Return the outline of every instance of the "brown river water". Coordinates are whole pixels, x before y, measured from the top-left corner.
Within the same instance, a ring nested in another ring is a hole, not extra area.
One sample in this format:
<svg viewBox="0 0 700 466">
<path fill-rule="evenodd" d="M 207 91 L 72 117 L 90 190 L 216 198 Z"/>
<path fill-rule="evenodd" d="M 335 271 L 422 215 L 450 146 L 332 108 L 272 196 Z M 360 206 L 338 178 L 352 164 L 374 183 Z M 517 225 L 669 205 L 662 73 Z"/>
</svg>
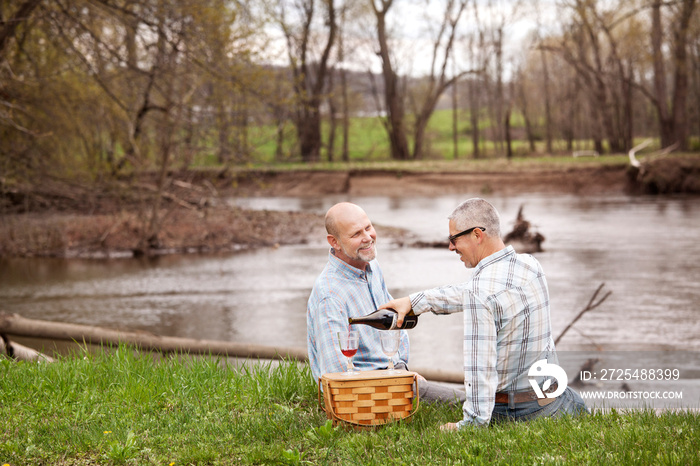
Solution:
<svg viewBox="0 0 700 466">
<path fill-rule="evenodd" d="M 544 251 L 536 254 L 546 273 L 550 290 L 553 326 L 556 337 L 586 305 L 601 282 L 612 294 L 600 307 L 584 315 L 558 344 L 559 351 L 673 351 L 700 378 L 700 223 L 700 199 L 691 197 L 570 196 L 564 195 L 525 194 L 487 197 L 501 212 L 503 233 L 510 231 L 521 204 L 526 218 L 545 236 Z M 305 305 L 314 280 L 326 262 L 328 250 L 324 237 L 308 244 L 219 255 L 164 256 L 153 259 L 123 259 L 95 260 L 33 258 L 0 260 L 0 310 L 33 318 L 103 326 L 141 329 L 164 335 L 305 348 L 306 342 Z M 234 204 L 255 209 L 298 210 L 322 213 L 335 202 L 349 200 L 362 205 L 374 223 L 407 228 L 426 241 L 442 240 L 447 234 L 447 214 L 471 194 L 438 197 L 404 198 L 369 197 L 269 198 L 231 199 Z M 472 273 L 447 249 L 398 247 L 378 238 L 378 258 L 391 293 L 396 297 L 431 287 L 468 280 Z M 411 334 L 411 366 L 460 371 L 462 355 L 462 314 L 445 316 L 425 315 Z"/>
</svg>

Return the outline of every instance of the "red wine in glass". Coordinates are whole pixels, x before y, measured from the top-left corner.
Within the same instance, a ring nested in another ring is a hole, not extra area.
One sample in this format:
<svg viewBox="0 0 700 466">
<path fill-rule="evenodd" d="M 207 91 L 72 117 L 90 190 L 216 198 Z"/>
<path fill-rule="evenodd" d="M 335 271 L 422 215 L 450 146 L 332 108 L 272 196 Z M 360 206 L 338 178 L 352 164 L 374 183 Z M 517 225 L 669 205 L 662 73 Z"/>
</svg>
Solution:
<svg viewBox="0 0 700 466">
<path fill-rule="evenodd" d="M 359 345 L 359 332 L 356 330 L 347 330 L 338 332 L 338 340 L 341 353 L 348 358 L 348 366 L 346 372 L 342 373 L 345 375 L 355 375 L 360 373 L 354 370 L 352 363 L 352 358 L 357 352 Z"/>
</svg>

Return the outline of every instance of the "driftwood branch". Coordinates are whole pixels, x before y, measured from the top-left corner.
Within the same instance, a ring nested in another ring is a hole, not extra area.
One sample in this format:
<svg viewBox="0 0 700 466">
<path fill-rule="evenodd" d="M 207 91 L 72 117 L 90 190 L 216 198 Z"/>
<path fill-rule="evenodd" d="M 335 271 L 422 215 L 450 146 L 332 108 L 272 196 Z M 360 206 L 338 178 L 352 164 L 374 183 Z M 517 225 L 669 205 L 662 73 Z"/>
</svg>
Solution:
<svg viewBox="0 0 700 466">
<path fill-rule="evenodd" d="M 631 149 L 628 153 L 629 159 L 630 159 L 630 163 L 633 167 L 640 168 L 641 164 L 636 158 L 636 153 L 641 150 L 648 146 L 652 141 L 652 139 L 648 139 Z"/>
<path fill-rule="evenodd" d="M 306 349 L 298 348 L 281 348 L 239 343 L 160 336 L 146 332 L 124 331 L 93 326 L 45 321 L 25 318 L 16 314 L 0 313 L 0 334 L 50 339 L 109 346 L 116 346 L 120 344 L 128 344 L 143 350 L 154 351 L 165 353 L 181 353 L 248 358 L 272 359 L 287 358 L 304 361 L 308 359 Z"/>
<path fill-rule="evenodd" d="M 597 307 L 605 301 L 610 295 L 613 291 L 608 291 L 604 296 L 597 301 L 595 301 L 598 295 L 604 286 L 606 284 L 601 283 L 592 296 L 587 305 L 567 326 L 555 340 L 555 345 L 558 344 L 561 339 L 574 324 L 587 312 Z"/>
<path fill-rule="evenodd" d="M 38 361 L 53 362 L 52 358 L 31 348 L 27 347 L 16 342 L 11 342 L 5 333 L 0 333 L 0 354 L 4 354 L 9 358 L 19 361 Z"/>
<path fill-rule="evenodd" d="M 631 149 L 628 154 L 630 161 L 630 165 L 636 168 L 641 169 L 643 164 L 636 158 L 636 153 L 648 146 L 652 141 L 652 139 L 648 139 Z M 653 153 L 648 156 L 647 159 L 650 160 L 653 158 L 663 157 L 665 156 L 677 148 L 680 143 L 677 142 L 659 151 Z"/>
</svg>

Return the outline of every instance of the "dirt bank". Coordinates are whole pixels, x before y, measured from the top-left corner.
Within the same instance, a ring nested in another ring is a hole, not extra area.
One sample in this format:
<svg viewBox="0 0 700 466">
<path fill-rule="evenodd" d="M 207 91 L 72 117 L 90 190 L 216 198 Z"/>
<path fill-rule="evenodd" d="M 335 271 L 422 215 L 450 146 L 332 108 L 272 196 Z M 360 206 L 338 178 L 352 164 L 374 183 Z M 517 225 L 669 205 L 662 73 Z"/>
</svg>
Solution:
<svg viewBox="0 0 700 466">
<path fill-rule="evenodd" d="M 611 167 L 547 170 L 529 170 L 517 172 L 437 172 L 421 173 L 381 170 L 346 171 L 338 172 L 289 172 L 257 173 L 237 181 L 231 191 L 240 196 L 306 196 L 311 197 L 328 194 L 346 194 L 350 196 L 388 196 L 392 197 L 435 196 L 454 193 L 477 194 L 513 194 L 527 192 L 565 193 L 578 194 L 622 193 L 626 188 L 625 167 Z"/>
<path fill-rule="evenodd" d="M 628 186 L 628 175 L 625 166 L 554 170 L 534 170 L 500 173 L 416 173 L 392 171 L 335 171 L 249 172 L 244 176 L 232 176 L 226 173 L 192 172 L 174 174 L 170 187 L 164 195 L 157 234 L 150 238 L 148 254 L 233 251 L 248 248 L 302 243 L 325 237 L 322 216 L 307 213 L 289 212 L 250 211 L 231 206 L 224 200 L 237 196 L 300 196 L 313 197 L 330 194 L 354 196 L 435 196 L 453 193 L 487 196 L 492 193 L 513 194 L 528 192 L 561 193 L 581 195 L 624 192 Z M 133 197 L 73 188 L 69 195 L 55 189 L 49 193 L 36 190 L 29 192 L 13 192 L 5 196 L 0 223 L 0 257 L 54 256 L 61 257 L 99 257 L 130 256 L 139 250 L 150 213 L 145 196 Z M 383 237 L 400 244 L 414 240 L 409 232 L 381 226 L 381 219 L 374 219 Z"/>
</svg>

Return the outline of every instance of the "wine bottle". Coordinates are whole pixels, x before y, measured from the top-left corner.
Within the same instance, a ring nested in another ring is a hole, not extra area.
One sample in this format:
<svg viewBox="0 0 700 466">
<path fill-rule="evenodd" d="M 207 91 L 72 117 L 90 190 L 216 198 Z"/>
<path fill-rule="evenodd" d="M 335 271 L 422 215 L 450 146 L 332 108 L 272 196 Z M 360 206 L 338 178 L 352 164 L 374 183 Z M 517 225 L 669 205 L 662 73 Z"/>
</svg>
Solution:
<svg viewBox="0 0 700 466">
<path fill-rule="evenodd" d="M 388 309 L 381 309 L 373 312 L 365 316 L 356 318 L 348 318 L 349 324 L 363 324 L 368 325 L 380 330 L 409 329 L 413 328 L 417 325 L 418 317 L 412 310 L 404 317 L 403 323 L 399 328 L 396 323 L 398 315 L 395 309 Z"/>
</svg>

